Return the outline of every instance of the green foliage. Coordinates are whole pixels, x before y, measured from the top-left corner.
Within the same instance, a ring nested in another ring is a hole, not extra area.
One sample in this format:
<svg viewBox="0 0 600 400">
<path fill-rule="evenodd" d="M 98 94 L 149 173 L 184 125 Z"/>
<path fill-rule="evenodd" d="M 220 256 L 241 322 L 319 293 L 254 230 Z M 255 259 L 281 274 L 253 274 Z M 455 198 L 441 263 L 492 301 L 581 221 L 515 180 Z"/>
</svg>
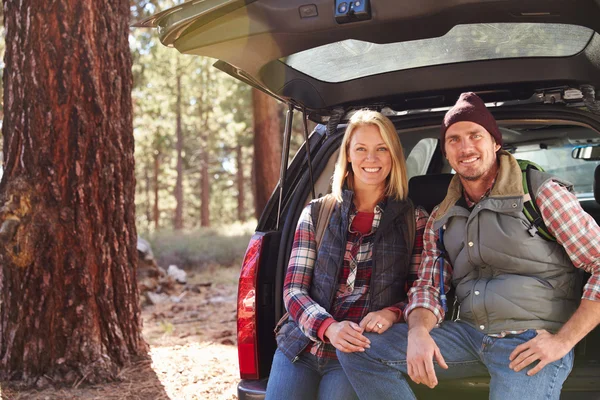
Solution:
<svg viewBox="0 0 600 400">
<path fill-rule="evenodd" d="M 184 228 L 189 229 L 199 228 L 201 219 L 201 175 L 203 168 L 207 169 L 210 183 L 209 194 L 210 221 L 214 224 L 232 223 L 238 219 L 238 196 L 236 150 L 239 143 L 243 149 L 242 166 L 244 187 L 244 215 L 253 215 L 253 203 L 250 171 L 252 163 L 252 106 L 249 88 L 212 67 L 213 59 L 184 55 L 159 43 L 155 30 L 133 29 L 130 36 L 130 42 L 133 55 L 134 88 L 133 92 L 134 114 L 134 132 L 136 143 L 136 197 L 138 230 L 145 235 L 156 230 L 154 221 L 156 196 L 158 208 L 158 229 L 171 228 L 176 204 L 173 192 L 177 175 L 176 170 L 176 78 L 181 75 L 182 83 L 181 102 L 182 106 L 183 156 Z M 132 12 L 136 20 L 169 7 L 178 2 L 162 0 L 138 0 L 132 2 Z"/>
<path fill-rule="evenodd" d="M 210 228 L 203 228 L 187 232 L 160 231 L 153 234 L 148 238 L 152 246 L 157 263 L 164 268 L 174 264 L 181 268 L 190 269 L 201 268 L 209 266 L 231 266 L 240 264 L 243 257 L 251 235 L 256 224 L 256 220 L 251 220 L 243 224 L 237 223 L 225 226 L 218 229 Z"/>
<path fill-rule="evenodd" d="M 244 206 L 241 213 L 242 221 L 255 214 L 252 185 L 253 135 L 253 116 L 251 88 L 212 67 L 213 60 L 197 56 L 181 55 L 177 50 L 163 46 L 159 41 L 156 31 L 145 29 L 131 29 L 130 45 L 133 56 L 134 89 L 132 94 L 134 107 L 134 132 L 136 144 L 136 187 L 137 229 L 143 236 L 172 227 L 176 204 L 174 193 L 176 178 L 176 104 L 177 100 L 176 81 L 179 75 L 182 81 L 183 179 L 183 209 L 184 229 L 193 230 L 200 227 L 202 219 L 202 171 L 207 170 L 209 179 L 209 219 L 212 226 L 232 223 L 240 219 L 238 200 L 238 168 L 242 171 Z M 181 2 L 177 0 L 131 0 L 132 20 L 139 20 Z M 289 161 L 304 141 L 302 114 L 295 111 Z M 284 129 L 286 107 L 281 105 L 281 133 Z M 237 165 L 237 149 L 241 146 L 242 152 L 241 165 Z M 309 122 L 309 133 L 314 127 L 314 123 Z M 156 206 L 158 211 L 158 222 L 156 225 Z"/>
</svg>

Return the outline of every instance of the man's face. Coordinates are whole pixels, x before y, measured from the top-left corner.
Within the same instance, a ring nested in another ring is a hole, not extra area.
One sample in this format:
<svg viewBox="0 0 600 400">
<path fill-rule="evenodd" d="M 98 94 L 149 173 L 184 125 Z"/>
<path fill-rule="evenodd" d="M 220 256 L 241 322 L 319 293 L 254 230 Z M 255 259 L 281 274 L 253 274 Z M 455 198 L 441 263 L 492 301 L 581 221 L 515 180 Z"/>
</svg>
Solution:
<svg viewBox="0 0 600 400">
<path fill-rule="evenodd" d="M 478 124 L 468 121 L 462 121 L 453 124 L 447 129 L 445 137 L 445 143 L 446 157 L 452 167 L 463 179 L 471 181 L 476 181 L 485 176 L 488 172 L 493 171 L 496 164 L 496 152 L 500 149 L 500 145 L 496 144 L 495 140 L 487 130 Z"/>
</svg>

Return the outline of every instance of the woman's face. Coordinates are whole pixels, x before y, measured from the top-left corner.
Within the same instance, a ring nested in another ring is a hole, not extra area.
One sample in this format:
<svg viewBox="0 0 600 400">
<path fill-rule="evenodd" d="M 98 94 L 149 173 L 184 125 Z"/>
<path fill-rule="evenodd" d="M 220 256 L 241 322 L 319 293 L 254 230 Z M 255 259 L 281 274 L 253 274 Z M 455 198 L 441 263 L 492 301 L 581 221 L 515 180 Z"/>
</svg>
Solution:
<svg viewBox="0 0 600 400">
<path fill-rule="evenodd" d="M 386 179 L 391 171 L 392 161 L 390 151 L 380 134 L 379 129 L 376 125 L 361 125 L 356 128 L 349 144 L 348 155 L 348 160 L 351 164 L 352 170 L 354 174 L 354 189 L 359 190 L 364 189 L 369 190 L 380 189 L 384 189 L 386 184 Z"/>
</svg>

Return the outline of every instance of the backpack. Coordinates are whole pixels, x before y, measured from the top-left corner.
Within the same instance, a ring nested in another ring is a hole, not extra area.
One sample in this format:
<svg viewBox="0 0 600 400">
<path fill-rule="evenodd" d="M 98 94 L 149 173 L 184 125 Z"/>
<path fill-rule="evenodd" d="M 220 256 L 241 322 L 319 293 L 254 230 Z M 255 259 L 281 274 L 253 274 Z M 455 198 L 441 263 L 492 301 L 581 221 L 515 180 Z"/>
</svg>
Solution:
<svg viewBox="0 0 600 400">
<path fill-rule="evenodd" d="M 522 172 L 522 182 L 525 195 L 523 212 L 528 220 L 532 225 L 529 231 L 532 236 L 536 234 L 549 241 L 557 241 L 551 233 L 550 233 L 543 220 L 540 212 L 535 200 L 535 194 L 530 191 L 531 185 L 530 175 L 532 170 L 544 172 L 543 168 L 533 162 L 526 160 L 517 160 L 518 163 Z"/>
</svg>

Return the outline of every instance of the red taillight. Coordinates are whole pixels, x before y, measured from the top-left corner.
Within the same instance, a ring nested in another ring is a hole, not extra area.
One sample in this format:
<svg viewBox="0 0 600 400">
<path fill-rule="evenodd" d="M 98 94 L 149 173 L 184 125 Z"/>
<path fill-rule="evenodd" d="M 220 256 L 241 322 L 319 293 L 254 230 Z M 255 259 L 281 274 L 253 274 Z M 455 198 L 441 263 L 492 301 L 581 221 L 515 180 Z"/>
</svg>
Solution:
<svg viewBox="0 0 600 400">
<path fill-rule="evenodd" d="M 255 234 L 251 239 L 246 252 L 243 262 L 240 275 L 238 291 L 237 312 L 237 327 L 238 349 L 240 375 L 242 379 L 259 379 L 258 362 L 257 335 L 256 308 L 256 283 L 263 241 L 263 236 L 259 234 Z"/>
</svg>

